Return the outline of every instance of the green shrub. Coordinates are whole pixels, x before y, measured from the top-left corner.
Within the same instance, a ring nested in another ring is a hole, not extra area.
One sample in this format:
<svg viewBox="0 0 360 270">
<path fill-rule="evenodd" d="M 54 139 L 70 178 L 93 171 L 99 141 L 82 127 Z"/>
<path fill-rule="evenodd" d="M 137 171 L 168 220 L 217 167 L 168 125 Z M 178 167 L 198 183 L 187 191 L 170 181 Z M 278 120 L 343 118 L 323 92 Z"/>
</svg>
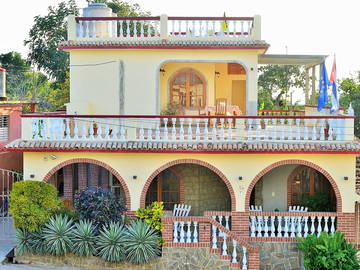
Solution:
<svg viewBox="0 0 360 270">
<path fill-rule="evenodd" d="M 158 231 L 150 227 L 149 224 L 141 220 L 138 220 L 127 226 L 126 236 L 124 244 L 125 247 L 126 257 L 129 262 L 137 264 L 144 264 L 157 257 L 161 254 L 161 249 L 158 244 L 161 238 Z"/>
<path fill-rule="evenodd" d="M 62 215 L 67 216 L 75 222 L 78 222 L 79 220 L 79 214 L 74 211 L 68 209 L 63 207 L 61 207 L 61 208 L 56 211 L 55 211 L 54 215 Z"/>
<path fill-rule="evenodd" d="M 82 219 L 91 220 L 98 231 L 103 225 L 112 222 L 121 222 L 123 213 L 126 211 L 123 201 L 118 199 L 112 192 L 99 188 L 90 187 L 79 192 L 75 194 L 74 203 L 75 210 L 79 214 L 79 218 Z"/>
<path fill-rule="evenodd" d="M 86 221 L 80 220 L 79 223 L 75 223 L 75 228 L 73 232 L 74 234 L 73 247 L 73 251 L 77 256 L 84 257 L 88 257 L 96 254 L 95 241 L 94 227 L 91 221 Z"/>
<path fill-rule="evenodd" d="M 327 194 L 318 193 L 310 196 L 304 199 L 301 203 L 302 206 L 307 207 L 308 207 L 309 211 L 324 212 L 333 212 L 337 209 L 334 203 L 332 203 L 330 196 Z"/>
<path fill-rule="evenodd" d="M 33 254 L 42 255 L 46 254 L 47 252 L 46 246 L 44 242 L 45 239 L 44 238 L 43 229 L 41 228 L 36 231 L 31 233 L 31 244 L 32 252 Z"/>
<path fill-rule="evenodd" d="M 113 262 L 119 262 L 125 259 L 124 246 L 123 244 L 126 236 L 124 226 L 123 224 L 111 222 L 108 227 L 104 226 L 101 230 L 97 238 L 97 246 L 98 256 L 106 261 Z"/>
<path fill-rule="evenodd" d="M 163 202 L 159 202 L 155 201 L 150 205 L 145 208 L 139 208 L 136 212 L 136 216 L 141 219 L 145 221 L 147 223 L 153 228 L 159 231 L 161 231 L 163 227 L 161 220 L 162 215 L 163 217 L 164 211 L 164 207 Z"/>
<path fill-rule="evenodd" d="M 67 216 L 58 215 L 51 217 L 48 223 L 44 225 L 43 234 L 44 240 L 44 244 L 46 247 L 46 251 L 53 255 L 62 256 L 72 251 L 73 239 L 74 239 L 73 232 L 74 227 L 72 219 Z"/>
<path fill-rule="evenodd" d="M 306 238 L 298 238 L 299 243 L 298 248 L 304 252 L 304 265 L 306 269 L 311 270 L 316 270 L 320 269 L 325 270 L 351 270 L 360 269 L 359 262 L 357 256 L 357 252 L 355 248 L 352 244 L 345 241 L 344 236 L 341 232 L 337 231 L 332 235 L 323 232 L 319 238 L 314 235 L 310 235 Z"/>
<path fill-rule="evenodd" d="M 52 214 L 61 206 L 61 202 L 58 198 L 55 186 L 39 181 L 23 181 L 14 183 L 13 188 L 10 194 L 10 209 L 9 211 L 13 218 L 16 228 L 25 230 L 29 232 L 33 232 L 37 230 L 48 221 Z"/>
</svg>

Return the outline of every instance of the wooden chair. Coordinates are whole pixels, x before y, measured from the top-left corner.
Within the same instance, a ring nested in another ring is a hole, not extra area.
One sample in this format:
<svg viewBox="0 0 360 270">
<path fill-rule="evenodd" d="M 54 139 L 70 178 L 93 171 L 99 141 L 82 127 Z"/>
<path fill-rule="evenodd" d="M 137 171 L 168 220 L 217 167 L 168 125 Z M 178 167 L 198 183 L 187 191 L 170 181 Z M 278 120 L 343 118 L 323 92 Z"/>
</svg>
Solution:
<svg viewBox="0 0 360 270">
<path fill-rule="evenodd" d="M 227 99 L 225 98 L 217 98 L 216 101 L 216 115 L 223 116 L 221 115 L 226 116 L 227 110 Z"/>
</svg>

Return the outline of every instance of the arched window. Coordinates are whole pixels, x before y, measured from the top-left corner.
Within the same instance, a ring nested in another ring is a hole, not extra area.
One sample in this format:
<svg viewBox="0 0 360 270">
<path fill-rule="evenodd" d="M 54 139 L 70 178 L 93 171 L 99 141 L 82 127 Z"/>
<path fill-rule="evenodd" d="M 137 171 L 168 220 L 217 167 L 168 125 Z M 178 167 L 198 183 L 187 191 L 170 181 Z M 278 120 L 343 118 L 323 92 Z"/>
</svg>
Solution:
<svg viewBox="0 0 360 270">
<path fill-rule="evenodd" d="M 336 201 L 335 200 L 335 194 L 332 187 L 330 183 L 323 174 L 312 168 L 304 166 L 300 166 L 293 171 L 289 178 L 290 189 L 289 191 L 291 195 L 290 200 L 290 205 L 300 205 L 303 200 L 308 197 L 317 194 L 325 194 L 329 195 L 332 202 Z"/>
<path fill-rule="evenodd" d="M 201 108 L 205 106 L 206 100 L 206 87 L 205 82 L 197 72 L 192 70 L 186 70 L 178 73 L 173 78 L 170 83 L 170 104 L 176 104 L 180 105 L 185 108 Z"/>
</svg>

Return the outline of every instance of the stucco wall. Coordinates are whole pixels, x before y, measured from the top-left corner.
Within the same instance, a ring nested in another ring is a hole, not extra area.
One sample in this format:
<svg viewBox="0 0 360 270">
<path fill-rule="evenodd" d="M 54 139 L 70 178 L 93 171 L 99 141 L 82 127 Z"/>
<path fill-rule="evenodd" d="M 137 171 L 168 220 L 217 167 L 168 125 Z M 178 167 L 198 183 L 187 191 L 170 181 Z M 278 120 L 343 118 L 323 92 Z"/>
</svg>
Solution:
<svg viewBox="0 0 360 270">
<path fill-rule="evenodd" d="M 269 172 L 263 176 L 262 196 L 263 202 L 263 211 L 273 211 L 277 208 L 280 211 L 287 211 L 287 179 L 289 175 L 298 165 L 283 165 L 285 166 L 278 167 Z"/>
<path fill-rule="evenodd" d="M 131 209 L 136 210 L 140 205 L 140 198 L 142 191 L 147 179 L 159 168 L 165 164 L 180 159 L 191 159 L 203 161 L 208 163 L 215 167 L 223 173 L 230 183 L 236 197 L 236 211 L 244 211 L 245 203 L 245 197 L 248 187 L 257 174 L 264 169 L 278 161 L 293 160 L 291 159 L 309 161 L 326 170 L 332 177 L 336 183 L 342 195 L 342 206 L 343 212 L 354 212 L 354 201 L 358 199 L 355 193 L 355 155 L 337 154 L 269 154 L 184 154 L 148 153 L 88 153 L 84 152 L 68 153 L 38 153 L 24 153 L 24 179 L 30 179 L 31 173 L 35 175 L 34 179 L 39 180 L 43 180 L 45 176 L 52 168 L 61 163 L 74 158 L 87 158 L 101 161 L 107 164 L 118 172 L 125 181 L 129 189 L 131 197 Z M 50 159 L 44 160 L 44 157 L 48 157 L 53 154 L 57 157 L 55 160 Z M 344 176 L 348 176 L 350 180 L 344 181 Z M 138 176 L 136 180 L 132 179 L 134 175 Z M 243 180 L 238 180 L 241 175 Z"/>
<path fill-rule="evenodd" d="M 71 51 L 70 56 L 71 67 L 70 71 L 71 83 L 70 103 L 67 107 L 69 113 L 88 114 L 118 114 L 121 106 L 120 101 L 124 102 L 124 114 L 156 114 L 160 112 L 160 94 L 159 71 L 160 67 L 168 62 L 203 62 L 207 63 L 222 62 L 239 62 L 248 70 L 247 75 L 248 92 L 247 99 L 248 113 L 256 114 L 257 105 L 257 50 L 199 50 L 195 52 L 192 50 L 177 50 L 75 50 Z M 124 85 L 121 84 L 120 77 L 121 63 L 123 64 L 124 70 L 123 75 L 124 81 Z M 123 90 L 124 100 L 121 100 L 120 94 Z"/>
</svg>

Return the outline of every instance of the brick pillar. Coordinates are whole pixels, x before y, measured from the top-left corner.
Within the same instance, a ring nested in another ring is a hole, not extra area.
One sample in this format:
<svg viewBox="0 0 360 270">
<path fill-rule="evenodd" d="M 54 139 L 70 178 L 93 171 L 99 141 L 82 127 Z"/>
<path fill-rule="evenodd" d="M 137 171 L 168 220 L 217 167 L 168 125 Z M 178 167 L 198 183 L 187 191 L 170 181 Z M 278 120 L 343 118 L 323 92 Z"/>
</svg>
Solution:
<svg viewBox="0 0 360 270">
<path fill-rule="evenodd" d="M 68 165 L 63 168 L 64 186 L 64 199 L 72 200 L 73 196 L 73 167 L 72 165 Z"/>
<path fill-rule="evenodd" d="M 259 270 L 260 268 L 260 257 L 259 252 L 254 251 L 250 251 L 249 253 L 248 260 L 248 269 L 251 270 Z"/>
<path fill-rule="evenodd" d="M 100 184 L 101 188 L 108 190 L 109 188 L 109 174 L 108 170 L 102 167 L 100 167 Z"/>
<path fill-rule="evenodd" d="M 99 171 L 100 167 L 99 166 L 94 164 L 90 164 L 90 169 L 89 182 L 89 186 L 93 186 L 98 187 L 99 177 Z"/>
<path fill-rule="evenodd" d="M 173 222 L 170 221 L 166 218 L 162 218 L 163 229 L 162 230 L 162 237 L 165 243 L 171 243 L 173 240 Z"/>
<path fill-rule="evenodd" d="M 356 219 L 356 214 L 354 213 L 344 213 L 340 212 L 339 214 L 338 212 L 337 225 L 337 230 L 343 232 L 347 241 L 355 243 L 356 237 L 355 238 L 356 232 L 355 234 L 356 227 L 355 229 Z"/>
<path fill-rule="evenodd" d="M 86 189 L 87 185 L 87 164 L 85 163 L 79 163 L 78 166 L 78 181 L 79 191 Z"/>
<path fill-rule="evenodd" d="M 355 243 L 357 247 L 357 249 L 360 249 L 360 203 L 355 203 L 355 226 L 356 232 L 355 239 Z"/>
<path fill-rule="evenodd" d="M 209 223 L 203 223 L 199 222 L 198 228 L 199 242 L 202 243 L 210 243 L 211 239 L 211 226 L 213 226 Z"/>
<path fill-rule="evenodd" d="M 242 237 L 249 237 L 249 214 L 244 212 L 237 212 L 233 211 L 231 215 L 232 215 L 231 220 L 232 220 L 231 225 L 231 231 L 233 231 L 237 236 Z"/>
</svg>

